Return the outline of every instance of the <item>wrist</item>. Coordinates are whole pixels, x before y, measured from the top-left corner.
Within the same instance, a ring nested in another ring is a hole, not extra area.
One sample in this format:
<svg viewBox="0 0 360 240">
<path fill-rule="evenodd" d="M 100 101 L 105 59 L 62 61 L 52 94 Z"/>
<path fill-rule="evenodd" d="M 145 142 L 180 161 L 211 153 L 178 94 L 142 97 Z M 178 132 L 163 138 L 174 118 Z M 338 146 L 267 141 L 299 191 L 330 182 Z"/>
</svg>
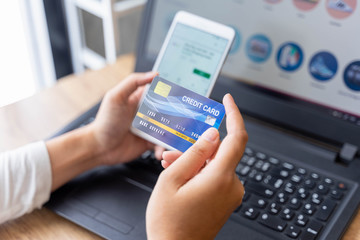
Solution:
<svg viewBox="0 0 360 240">
<path fill-rule="evenodd" d="M 99 159 L 100 151 L 95 140 L 92 128 L 89 126 L 85 126 L 48 141 L 46 143 L 50 159 L 52 171 L 52 190 L 54 190 L 76 176 L 101 164 Z"/>
<path fill-rule="evenodd" d="M 81 143 L 79 147 L 80 147 L 84 159 L 93 159 L 97 165 L 101 165 L 101 162 L 97 160 L 105 152 L 104 148 L 101 145 L 96 137 L 95 130 L 93 126 L 94 125 L 88 125 L 86 126 L 81 128 L 75 131 L 78 131 L 78 139 Z"/>
</svg>

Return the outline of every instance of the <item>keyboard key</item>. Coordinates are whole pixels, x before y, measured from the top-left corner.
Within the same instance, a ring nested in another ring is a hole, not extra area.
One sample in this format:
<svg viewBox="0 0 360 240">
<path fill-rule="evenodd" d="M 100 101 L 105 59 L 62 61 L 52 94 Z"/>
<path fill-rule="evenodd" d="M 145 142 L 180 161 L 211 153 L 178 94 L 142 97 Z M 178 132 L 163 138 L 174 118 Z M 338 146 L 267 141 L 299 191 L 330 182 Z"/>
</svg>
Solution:
<svg viewBox="0 0 360 240">
<path fill-rule="evenodd" d="M 277 159 L 273 157 L 270 157 L 269 160 L 270 163 L 274 165 L 279 165 L 280 161 Z"/>
<path fill-rule="evenodd" d="M 293 165 L 289 163 L 285 162 L 282 164 L 283 168 L 284 168 L 290 171 L 292 171 L 294 169 L 294 165 Z"/>
<path fill-rule="evenodd" d="M 236 170 L 236 173 L 240 174 L 240 172 L 244 167 L 245 166 L 241 163 L 240 162 L 237 166 L 235 172 Z"/>
<path fill-rule="evenodd" d="M 298 175 L 294 174 L 296 175 L 294 175 L 291 177 L 291 181 L 298 184 L 299 183 L 302 181 L 302 177 Z"/>
<path fill-rule="evenodd" d="M 277 189 L 278 189 L 282 186 L 283 182 L 283 180 L 281 179 L 276 179 L 273 184 L 273 187 Z"/>
<path fill-rule="evenodd" d="M 337 200 L 340 200 L 342 198 L 343 194 L 341 191 L 335 189 L 331 191 L 330 194 L 331 197 Z"/>
<path fill-rule="evenodd" d="M 259 223 L 263 224 L 263 225 L 272 229 L 276 231 L 282 232 L 285 228 L 287 224 L 282 220 L 279 217 L 270 215 L 266 213 L 262 213 L 259 219 Z"/>
<path fill-rule="evenodd" d="M 277 194 L 276 201 L 282 204 L 284 204 L 288 199 L 289 198 L 288 195 L 282 192 L 281 192 Z"/>
<path fill-rule="evenodd" d="M 250 172 L 248 177 L 251 178 L 255 178 L 255 177 L 257 174 L 258 173 L 257 170 L 253 169 L 254 170 L 250 170 L 252 171 Z"/>
<path fill-rule="evenodd" d="M 308 172 L 303 168 L 298 168 L 297 172 L 302 175 L 304 175 Z"/>
<path fill-rule="evenodd" d="M 249 173 L 250 169 L 250 167 L 248 166 L 246 166 L 242 168 L 239 172 L 239 173 L 241 176 L 245 176 Z"/>
<path fill-rule="evenodd" d="M 286 235 L 292 238 L 296 238 L 300 235 L 301 231 L 300 228 L 293 225 L 290 225 L 286 228 L 285 233 Z"/>
<path fill-rule="evenodd" d="M 307 189 L 303 188 L 299 188 L 297 192 L 297 196 L 302 199 L 306 199 L 308 197 L 309 193 L 309 191 Z"/>
<path fill-rule="evenodd" d="M 248 161 L 247 162 L 248 167 L 249 166 L 253 166 L 256 161 L 256 158 L 254 157 L 250 157 Z"/>
<path fill-rule="evenodd" d="M 334 181 L 333 180 L 329 178 L 325 178 L 324 181 L 325 184 L 329 186 L 330 186 L 334 184 Z"/>
<path fill-rule="evenodd" d="M 301 206 L 302 205 L 300 200 L 299 199 L 294 197 L 295 198 L 292 198 L 289 202 L 289 207 L 295 210 L 298 210 Z"/>
<path fill-rule="evenodd" d="M 255 196 L 257 195 L 252 195 L 248 202 L 249 202 L 249 204 L 257 208 L 264 209 L 266 207 L 268 202 L 264 199 L 261 197 Z"/>
<path fill-rule="evenodd" d="M 340 181 L 337 185 L 337 188 L 341 190 L 346 190 L 347 188 L 346 184 L 341 182 Z"/>
<path fill-rule="evenodd" d="M 289 172 L 286 170 L 279 168 L 273 168 L 270 172 L 271 175 L 275 177 L 285 179 L 289 177 Z"/>
<path fill-rule="evenodd" d="M 316 218 L 322 221 L 327 221 L 329 217 L 335 208 L 336 206 L 336 202 L 332 200 L 328 199 L 326 199 L 321 205 L 318 211 L 317 210 Z"/>
<path fill-rule="evenodd" d="M 299 225 L 297 226 L 302 226 L 302 227 L 306 225 L 309 220 L 310 219 L 303 214 L 299 214 L 296 219 L 295 224 Z"/>
<path fill-rule="evenodd" d="M 294 193 L 296 189 L 296 186 L 292 183 L 287 183 L 285 186 L 284 191 L 290 194 Z"/>
<path fill-rule="evenodd" d="M 260 169 L 261 169 L 264 163 L 264 161 L 260 160 L 255 163 L 255 168 Z"/>
<path fill-rule="evenodd" d="M 247 164 L 247 163 L 250 158 L 250 156 L 244 154 L 240 161 L 242 164 Z"/>
<path fill-rule="evenodd" d="M 286 178 L 289 176 L 289 172 L 287 171 L 281 171 L 280 174 L 281 177 Z"/>
<path fill-rule="evenodd" d="M 305 179 L 304 186 L 305 187 L 308 189 L 313 189 L 314 188 L 316 184 L 313 180 L 309 179 L 307 179 L 306 181 Z"/>
<path fill-rule="evenodd" d="M 285 208 L 285 210 L 284 208 L 280 214 L 280 217 L 285 220 L 290 221 L 294 216 L 295 215 L 293 211 L 288 208 Z"/>
<path fill-rule="evenodd" d="M 244 152 L 248 155 L 252 156 L 254 153 L 254 152 L 251 148 L 247 147 L 246 147 Z"/>
<path fill-rule="evenodd" d="M 320 180 L 320 176 L 316 173 L 311 173 L 311 175 L 310 175 L 312 179 L 317 181 Z"/>
<path fill-rule="evenodd" d="M 311 200 L 313 204 L 314 203 L 318 205 L 322 202 L 323 198 L 317 193 L 313 193 L 311 196 Z"/>
<path fill-rule="evenodd" d="M 316 206 L 315 205 L 310 203 L 306 203 L 303 208 L 302 210 L 305 214 L 309 215 L 313 215 L 316 210 Z"/>
<path fill-rule="evenodd" d="M 259 173 L 255 175 L 254 180 L 258 182 L 261 182 L 263 178 L 263 174 L 261 173 Z"/>
<path fill-rule="evenodd" d="M 281 211 L 281 208 L 280 204 L 276 203 L 272 203 L 270 204 L 268 209 L 269 213 L 276 215 L 277 214 Z"/>
<path fill-rule="evenodd" d="M 245 188 L 245 190 L 256 194 L 267 198 L 271 198 L 274 194 L 274 189 L 271 189 L 270 187 L 262 185 L 263 184 L 252 182 L 248 182 Z"/>
<path fill-rule="evenodd" d="M 259 211 L 252 207 L 243 207 L 241 211 L 242 215 L 249 219 L 253 220 L 256 219 L 259 214 Z"/>
<path fill-rule="evenodd" d="M 329 191 L 329 187 L 326 186 L 322 184 L 319 184 L 316 189 L 317 189 L 316 191 L 321 194 L 324 195 L 328 193 Z"/>
<path fill-rule="evenodd" d="M 306 227 L 305 231 L 302 232 L 299 239 L 302 240 L 312 240 L 316 239 L 316 238 L 319 234 L 323 226 L 322 225 L 322 224 L 314 220 L 308 223 L 310 224 Z"/>
<path fill-rule="evenodd" d="M 267 172 L 270 168 L 270 163 L 266 162 L 262 165 L 261 170 L 263 172 Z"/>
<path fill-rule="evenodd" d="M 270 175 L 269 175 L 264 179 L 264 183 L 267 184 L 273 188 L 278 189 L 282 186 L 284 181 L 281 179 L 274 177 Z"/>
<path fill-rule="evenodd" d="M 266 155 L 264 153 L 258 152 L 257 151 L 256 156 L 257 158 L 263 160 L 267 159 L 266 158 Z"/>
</svg>

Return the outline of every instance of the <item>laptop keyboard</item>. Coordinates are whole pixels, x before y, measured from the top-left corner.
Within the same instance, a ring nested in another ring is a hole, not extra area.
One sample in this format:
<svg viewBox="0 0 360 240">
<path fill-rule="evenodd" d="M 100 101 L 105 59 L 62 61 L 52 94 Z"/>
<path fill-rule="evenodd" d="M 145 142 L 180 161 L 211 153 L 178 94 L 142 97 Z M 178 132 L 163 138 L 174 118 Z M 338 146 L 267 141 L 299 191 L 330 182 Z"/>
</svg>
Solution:
<svg viewBox="0 0 360 240">
<path fill-rule="evenodd" d="M 317 238 L 330 219 L 336 208 L 340 203 L 347 191 L 347 186 L 344 182 L 338 181 L 309 169 L 303 168 L 247 147 L 243 156 L 235 171 L 245 186 L 245 192 L 242 205 L 234 211 L 234 216 L 246 219 L 259 224 L 277 233 L 282 234 L 290 239 L 313 240 Z M 161 173 L 162 168 L 152 152 L 148 151 L 141 156 L 142 162 Z M 87 125 L 95 119 L 91 116 L 88 120 L 83 122 L 81 126 Z"/>
<path fill-rule="evenodd" d="M 245 187 L 246 192 L 243 199 L 243 204 L 236 210 L 234 214 L 258 223 L 274 231 L 285 235 L 291 239 L 301 239 L 312 240 L 317 238 L 339 204 L 346 194 L 347 188 L 346 184 L 308 169 L 302 168 L 290 163 L 256 151 L 247 147 L 242 159 L 237 167 L 236 172 L 243 183 Z"/>
</svg>

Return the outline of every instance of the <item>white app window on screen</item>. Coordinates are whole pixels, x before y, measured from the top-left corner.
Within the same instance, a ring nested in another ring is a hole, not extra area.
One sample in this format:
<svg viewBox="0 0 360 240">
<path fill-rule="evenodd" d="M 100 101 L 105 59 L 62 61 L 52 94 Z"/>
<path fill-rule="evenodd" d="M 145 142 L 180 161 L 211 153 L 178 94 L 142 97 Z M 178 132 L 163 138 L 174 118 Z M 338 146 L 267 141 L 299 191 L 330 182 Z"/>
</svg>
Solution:
<svg viewBox="0 0 360 240">
<path fill-rule="evenodd" d="M 224 51 L 227 45 L 228 40 L 189 26 L 179 23 L 177 23 L 159 66 L 158 71 L 160 76 L 168 80 L 202 95 L 205 95 L 212 81 L 213 76 L 217 69 Z"/>
</svg>

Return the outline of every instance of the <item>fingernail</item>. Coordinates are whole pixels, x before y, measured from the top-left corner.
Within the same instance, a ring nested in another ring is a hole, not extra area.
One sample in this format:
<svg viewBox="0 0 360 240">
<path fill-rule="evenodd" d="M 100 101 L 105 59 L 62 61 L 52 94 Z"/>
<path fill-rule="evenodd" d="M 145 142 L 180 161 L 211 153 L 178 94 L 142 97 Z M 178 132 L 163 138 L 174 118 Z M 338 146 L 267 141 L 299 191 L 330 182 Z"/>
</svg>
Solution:
<svg viewBox="0 0 360 240">
<path fill-rule="evenodd" d="M 202 136 L 201 137 L 206 139 L 207 140 L 211 142 L 215 141 L 218 137 L 219 133 L 218 135 L 218 130 L 212 127 L 208 129 L 202 134 Z"/>
<path fill-rule="evenodd" d="M 153 77 L 156 73 L 157 72 L 149 71 L 151 72 L 147 72 L 145 75 L 146 78 L 151 77 Z"/>
<path fill-rule="evenodd" d="M 228 93 L 224 95 L 223 100 L 223 101 L 227 98 L 231 98 L 232 97 L 230 93 Z"/>
<path fill-rule="evenodd" d="M 162 167 L 165 168 L 166 168 L 166 162 L 167 161 L 163 160 L 161 162 Z"/>
</svg>

